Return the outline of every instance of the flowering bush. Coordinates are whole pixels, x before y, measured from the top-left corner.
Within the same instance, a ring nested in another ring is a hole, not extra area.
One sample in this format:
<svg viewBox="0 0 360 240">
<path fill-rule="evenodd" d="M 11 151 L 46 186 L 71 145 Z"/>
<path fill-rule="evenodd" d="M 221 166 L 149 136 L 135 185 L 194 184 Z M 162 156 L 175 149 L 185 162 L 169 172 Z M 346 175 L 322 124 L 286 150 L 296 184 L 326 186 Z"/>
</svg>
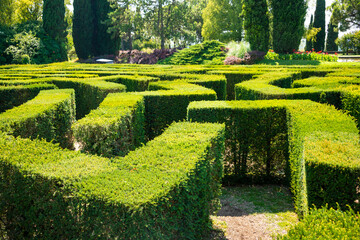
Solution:
<svg viewBox="0 0 360 240">
<path fill-rule="evenodd" d="M 339 59 L 338 58 L 335 53 L 335 56 L 332 56 L 327 53 L 321 51 L 317 52 L 313 51 L 309 51 L 303 52 L 299 51 L 295 51 L 291 54 L 278 54 L 274 52 L 274 51 L 270 49 L 267 54 L 266 53 L 265 59 L 272 60 L 310 60 L 335 62 Z"/>
</svg>

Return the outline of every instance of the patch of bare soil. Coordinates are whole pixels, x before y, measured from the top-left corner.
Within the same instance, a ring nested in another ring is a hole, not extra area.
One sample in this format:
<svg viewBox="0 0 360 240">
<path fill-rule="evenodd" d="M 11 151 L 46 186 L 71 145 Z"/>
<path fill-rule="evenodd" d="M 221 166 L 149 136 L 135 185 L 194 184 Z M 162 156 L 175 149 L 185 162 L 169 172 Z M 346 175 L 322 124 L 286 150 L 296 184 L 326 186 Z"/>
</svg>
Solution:
<svg viewBox="0 0 360 240">
<path fill-rule="evenodd" d="M 283 225 L 292 225 L 287 222 L 292 221 L 296 223 L 297 218 L 291 205 L 291 198 L 289 193 L 281 187 L 268 186 L 258 186 L 253 188 L 248 186 L 249 187 L 225 188 L 225 193 L 221 198 L 222 207 L 217 216 L 213 217 L 214 222 L 214 226 L 223 230 L 224 234 L 221 238 L 215 236 L 213 239 L 217 239 L 240 240 L 244 239 L 249 240 L 256 240 L 260 239 L 264 240 L 271 239 L 278 234 L 285 234 L 288 227 Z"/>
</svg>

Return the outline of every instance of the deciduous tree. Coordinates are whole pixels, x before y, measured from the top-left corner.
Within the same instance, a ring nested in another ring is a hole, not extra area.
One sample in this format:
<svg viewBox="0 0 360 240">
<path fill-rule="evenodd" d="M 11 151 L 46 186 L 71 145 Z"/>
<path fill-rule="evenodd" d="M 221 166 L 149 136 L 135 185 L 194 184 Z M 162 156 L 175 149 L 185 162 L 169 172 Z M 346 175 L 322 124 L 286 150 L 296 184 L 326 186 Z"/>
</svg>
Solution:
<svg viewBox="0 0 360 240">
<path fill-rule="evenodd" d="M 336 25 L 340 23 L 340 30 L 344 31 L 352 27 L 353 26 L 359 28 L 360 28 L 360 1 L 358 0 L 336 0 L 332 5 L 330 8 L 333 12 L 332 23 Z"/>
<path fill-rule="evenodd" d="M 207 5 L 203 12 L 203 17 L 204 23 L 202 31 L 202 34 L 205 40 L 219 40 L 224 42 L 228 42 L 232 40 L 237 41 L 241 41 L 242 37 L 242 25 L 243 23 L 241 15 L 242 7 L 242 0 L 229 1 L 231 0 L 209 0 Z"/>
</svg>

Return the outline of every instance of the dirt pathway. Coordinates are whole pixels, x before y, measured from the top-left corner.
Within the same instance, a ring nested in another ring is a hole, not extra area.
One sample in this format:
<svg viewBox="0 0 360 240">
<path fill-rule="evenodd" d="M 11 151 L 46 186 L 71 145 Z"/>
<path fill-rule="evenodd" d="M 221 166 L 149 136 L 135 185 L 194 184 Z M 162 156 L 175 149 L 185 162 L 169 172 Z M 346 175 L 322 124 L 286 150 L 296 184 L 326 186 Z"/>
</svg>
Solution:
<svg viewBox="0 0 360 240">
<path fill-rule="evenodd" d="M 223 195 L 221 199 L 222 208 L 215 217 L 213 217 L 216 226 L 225 232 L 225 237 L 221 237 L 220 239 L 237 240 L 243 240 L 241 239 L 252 240 L 262 239 L 264 240 L 271 239 L 279 234 L 285 234 L 290 227 L 298 221 L 292 205 L 290 193 L 286 187 L 269 185 L 267 186 L 245 186 L 226 188 L 223 189 Z M 217 236 L 212 239 L 219 239 Z"/>
</svg>

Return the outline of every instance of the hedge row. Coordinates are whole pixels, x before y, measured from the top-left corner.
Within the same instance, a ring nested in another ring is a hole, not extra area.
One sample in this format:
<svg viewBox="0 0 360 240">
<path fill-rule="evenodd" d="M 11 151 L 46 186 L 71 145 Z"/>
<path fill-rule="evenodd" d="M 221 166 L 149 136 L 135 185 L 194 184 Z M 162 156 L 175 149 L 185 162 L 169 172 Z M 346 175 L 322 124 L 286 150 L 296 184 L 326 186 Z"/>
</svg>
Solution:
<svg viewBox="0 0 360 240">
<path fill-rule="evenodd" d="M 212 90 L 193 84 L 188 83 L 181 81 L 163 81 L 159 82 L 152 82 L 149 86 L 149 90 L 159 90 L 157 91 L 149 91 L 136 93 L 132 93 L 144 97 L 145 103 L 145 129 L 146 135 L 150 140 L 162 133 L 164 129 L 174 121 L 185 120 L 189 103 L 194 101 L 209 100 L 216 100 L 216 93 Z"/>
<path fill-rule="evenodd" d="M 290 229 L 287 235 L 279 237 L 278 239 L 290 240 L 305 239 L 323 239 L 327 240 L 340 239 L 358 239 L 360 235 L 360 214 L 355 212 L 350 209 L 350 211 L 346 211 L 336 210 L 332 208 L 328 209 L 324 207 L 325 208 L 311 210 L 310 214 L 304 218 L 301 222 Z"/>
<path fill-rule="evenodd" d="M 211 223 L 209 217 L 210 212 L 218 207 L 216 200 L 220 193 L 220 180 L 222 176 L 223 126 L 218 124 L 176 123 L 172 125 L 160 136 L 125 157 L 111 160 L 95 156 L 89 156 L 76 152 L 61 149 L 53 144 L 38 140 L 22 139 L 0 134 L 0 194 L 2 198 L 0 209 L 0 214 L 5 217 L 6 231 L 10 239 L 56 239 L 60 237 L 64 239 L 143 239 L 199 239 L 209 233 Z"/>
<path fill-rule="evenodd" d="M 42 83 L 40 84 L 21 85 L 19 86 L 0 86 L 0 112 L 2 112 L 13 107 L 16 107 L 33 98 L 42 90 L 51 89 L 55 89 L 56 87 L 55 85 L 46 83 Z"/>
<path fill-rule="evenodd" d="M 124 85 L 110 82 L 103 81 L 99 81 L 95 78 L 96 79 L 85 79 L 81 80 L 77 79 L 57 78 L 50 79 L 54 84 L 60 88 L 70 88 L 75 90 L 76 100 L 76 116 L 78 120 L 83 117 L 91 111 L 92 109 L 96 109 L 103 100 L 104 100 L 108 93 L 121 92 L 125 92 L 126 88 Z"/>
<path fill-rule="evenodd" d="M 71 126 L 75 119 L 75 97 L 74 90 L 70 89 L 65 89 L 61 90 L 44 90 L 40 92 L 38 96 L 22 105 L 8 110 L 0 115 L 0 131 L 30 139 L 41 138 L 58 143 L 63 147 L 71 147 L 72 141 Z"/>
<path fill-rule="evenodd" d="M 145 109 L 143 97 L 124 93 L 110 93 L 104 100 L 96 110 L 92 110 L 90 113 L 73 125 L 74 136 L 77 142 L 80 143 L 80 148 L 84 151 L 93 154 L 101 155 L 106 157 L 117 156 L 124 156 L 130 151 L 138 147 L 144 142 L 145 136 L 144 130 L 145 120 L 144 113 Z"/>
<path fill-rule="evenodd" d="M 337 201 L 341 206 L 348 204 L 356 209 L 360 208 L 355 202 L 360 196 L 358 190 L 360 175 L 360 160 L 359 132 L 353 119 L 349 116 L 337 110 L 332 106 L 315 103 L 308 100 L 271 100 L 267 101 L 202 102 L 194 102 L 189 105 L 188 112 L 188 120 L 203 122 L 225 122 L 226 128 L 227 148 L 231 150 L 233 155 L 227 160 L 230 167 L 230 174 L 240 177 L 247 173 L 253 174 L 254 170 L 248 167 L 253 166 L 263 171 L 261 174 L 273 177 L 280 173 L 287 174 L 294 197 L 295 206 L 297 211 L 300 215 L 306 214 L 308 207 L 312 205 L 321 206 L 327 203 L 331 206 L 336 206 Z"/>
</svg>

